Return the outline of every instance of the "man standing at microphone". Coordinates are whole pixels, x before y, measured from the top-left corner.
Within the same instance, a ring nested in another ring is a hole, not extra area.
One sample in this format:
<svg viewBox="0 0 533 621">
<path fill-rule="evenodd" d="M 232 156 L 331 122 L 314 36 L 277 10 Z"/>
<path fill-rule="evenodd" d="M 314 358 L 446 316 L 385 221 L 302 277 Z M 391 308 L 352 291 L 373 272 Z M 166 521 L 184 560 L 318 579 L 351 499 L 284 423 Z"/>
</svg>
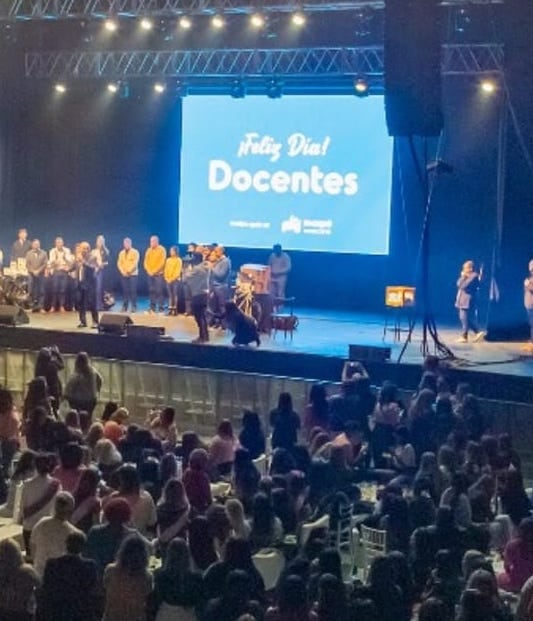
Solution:
<svg viewBox="0 0 533 621">
<path fill-rule="evenodd" d="M 474 269 L 474 262 L 470 260 L 464 263 L 457 284 L 457 293 L 455 305 L 459 312 L 459 317 L 462 328 L 462 335 L 458 342 L 463 343 L 468 343 L 468 334 L 471 329 L 474 333 L 473 342 L 478 342 L 483 339 L 485 333 L 479 329 L 477 320 L 478 302 L 478 296 L 480 280 L 480 275 Z"/>
</svg>

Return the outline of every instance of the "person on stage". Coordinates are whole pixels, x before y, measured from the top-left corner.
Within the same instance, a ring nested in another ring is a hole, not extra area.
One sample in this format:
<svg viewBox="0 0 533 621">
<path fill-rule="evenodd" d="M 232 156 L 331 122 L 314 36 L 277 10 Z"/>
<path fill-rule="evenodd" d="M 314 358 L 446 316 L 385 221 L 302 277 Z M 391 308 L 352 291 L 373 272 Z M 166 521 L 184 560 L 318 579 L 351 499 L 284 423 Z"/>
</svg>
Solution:
<svg viewBox="0 0 533 621">
<path fill-rule="evenodd" d="M 74 258 L 68 248 L 64 246 L 64 239 L 58 236 L 55 240 L 54 248 L 50 249 L 48 266 L 52 280 L 52 300 L 51 311 L 65 313 L 65 302 L 67 289 L 69 281 L 69 275 L 74 265 Z"/>
<path fill-rule="evenodd" d="M 148 312 L 153 315 L 156 311 L 162 313 L 164 310 L 163 306 L 164 302 L 164 272 L 166 257 L 166 251 L 164 247 L 159 244 L 159 238 L 155 235 L 150 237 L 149 248 L 145 251 L 144 260 L 144 268 L 148 276 L 149 291 L 150 307 Z"/>
<path fill-rule="evenodd" d="M 28 239 L 28 233 L 26 228 L 22 228 L 18 230 L 17 236 L 17 240 L 12 244 L 11 250 L 10 261 L 16 263 L 21 259 L 25 260 L 27 254 L 31 248 L 31 244 Z"/>
<path fill-rule="evenodd" d="M 179 250 L 177 246 L 172 246 L 169 251 L 169 257 L 166 259 L 164 271 L 164 278 L 166 283 L 169 300 L 168 316 L 177 316 L 178 312 L 178 298 L 181 294 L 180 294 L 182 270 L 182 260 L 179 254 Z"/>
<path fill-rule="evenodd" d="M 92 254 L 96 261 L 96 270 L 95 274 L 96 280 L 96 299 L 97 311 L 103 311 L 103 293 L 104 295 L 103 287 L 104 273 L 109 263 L 110 253 L 106 246 L 105 237 L 102 235 L 98 235 L 95 243 L 95 247 L 92 252 Z"/>
<path fill-rule="evenodd" d="M 224 322 L 225 306 L 230 296 L 230 287 L 231 263 L 230 258 L 226 256 L 224 247 L 219 245 L 212 252 L 211 284 L 213 295 L 213 327 L 217 327 L 224 328 Z"/>
<path fill-rule="evenodd" d="M 96 287 L 96 277 L 98 266 L 96 256 L 92 253 L 88 242 L 81 242 L 78 247 L 75 268 L 75 276 L 77 285 L 79 322 L 78 328 L 83 328 L 87 327 L 87 311 L 91 312 L 92 324 L 91 328 L 98 329 L 99 318 L 97 310 Z"/>
<path fill-rule="evenodd" d="M 38 312 L 45 313 L 44 307 L 45 285 L 45 274 L 48 264 L 48 255 L 40 246 L 40 240 L 34 239 L 31 243 L 31 248 L 26 256 L 26 266 L 28 273 L 28 278 L 29 292 L 32 300 L 33 312 Z"/>
<path fill-rule="evenodd" d="M 137 309 L 137 283 L 138 279 L 140 255 L 138 251 L 132 247 L 132 239 L 128 237 L 123 239 L 123 248 L 119 253 L 117 261 L 117 267 L 120 274 L 123 294 L 123 303 L 121 312 L 127 312 L 130 304 L 131 306 L 131 312 L 135 313 Z"/>
<path fill-rule="evenodd" d="M 533 352 L 533 259 L 528 263 L 529 275 L 524 282 L 524 304 L 528 317 L 530 329 L 530 341 L 523 348 L 529 352 Z"/>
<path fill-rule="evenodd" d="M 187 245 L 187 251 L 182 260 L 183 288 L 184 293 L 185 311 L 186 316 L 191 314 L 191 297 L 190 292 L 186 284 L 185 280 L 185 276 L 193 267 L 193 261 L 195 252 L 197 248 L 197 243 L 192 242 Z"/>
<path fill-rule="evenodd" d="M 286 287 L 288 276 L 292 267 L 290 256 L 282 250 L 281 244 L 275 244 L 273 247 L 273 251 L 269 258 L 268 264 L 271 271 L 271 285 L 273 298 L 284 299 L 286 296 Z"/>
<path fill-rule="evenodd" d="M 191 294 L 191 310 L 199 329 L 199 337 L 193 340 L 194 343 L 205 343 L 209 341 L 209 337 L 206 312 L 207 308 L 209 290 L 210 270 L 208 262 L 204 261 L 203 254 L 198 252 L 193 255 L 192 269 L 185 274 L 186 282 Z"/>
<path fill-rule="evenodd" d="M 234 302 L 229 301 L 225 303 L 225 319 L 229 330 L 235 333 L 231 343 L 236 346 L 246 346 L 253 342 L 259 347 L 261 343 L 257 323 L 254 318 L 246 315 L 240 310 Z"/>
<path fill-rule="evenodd" d="M 464 343 L 468 342 L 468 335 L 470 330 L 474 332 L 473 342 L 477 342 L 483 339 L 485 333 L 479 329 L 477 320 L 478 300 L 478 296 L 480 280 L 480 275 L 475 271 L 473 261 L 469 260 L 464 263 L 459 277 L 457 281 L 457 293 L 455 305 L 459 312 L 459 317 L 462 328 L 462 335 L 458 342 Z"/>
</svg>

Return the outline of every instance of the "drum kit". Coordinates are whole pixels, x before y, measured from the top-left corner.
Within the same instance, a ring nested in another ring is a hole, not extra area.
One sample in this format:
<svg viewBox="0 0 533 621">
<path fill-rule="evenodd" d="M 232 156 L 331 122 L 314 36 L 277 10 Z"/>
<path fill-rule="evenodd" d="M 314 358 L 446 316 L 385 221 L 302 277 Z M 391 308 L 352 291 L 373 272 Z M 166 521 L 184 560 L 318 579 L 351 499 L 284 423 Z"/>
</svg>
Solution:
<svg viewBox="0 0 533 621">
<path fill-rule="evenodd" d="M 28 290 L 28 280 L 26 276 L 20 275 L 8 275 L 4 274 L 0 274 L 0 304 L 7 305 L 15 305 L 28 310 L 31 306 L 31 297 Z"/>
<path fill-rule="evenodd" d="M 253 317 L 260 323 L 263 310 L 262 306 L 256 296 L 261 296 L 270 295 L 270 284 L 271 280 L 270 267 L 258 264 L 243 264 L 237 276 L 234 296 L 234 300 L 240 310 L 248 316 Z"/>
</svg>

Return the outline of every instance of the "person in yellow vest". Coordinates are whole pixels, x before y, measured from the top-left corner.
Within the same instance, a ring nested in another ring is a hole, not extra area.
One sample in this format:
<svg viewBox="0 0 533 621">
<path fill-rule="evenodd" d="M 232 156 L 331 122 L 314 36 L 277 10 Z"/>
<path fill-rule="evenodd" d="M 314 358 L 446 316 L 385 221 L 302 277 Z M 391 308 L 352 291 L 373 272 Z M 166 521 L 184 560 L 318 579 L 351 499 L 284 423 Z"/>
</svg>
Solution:
<svg viewBox="0 0 533 621">
<path fill-rule="evenodd" d="M 150 237 L 149 246 L 144 255 L 144 268 L 148 275 L 149 293 L 150 307 L 148 313 L 153 315 L 156 311 L 162 313 L 164 309 L 164 273 L 166 258 L 166 251 L 164 247 L 159 244 L 159 238 L 155 235 Z"/>
<path fill-rule="evenodd" d="M 180 291 L 182 268 L 182 260 L 179 254 L 179 250 L 177 246 L 172 246 L 169 251 L 169 257 L 166 259 L 164 271 L 164 279 L 166 283 L 169 301 L 168 316 L 176 316 L 178 313 L 178 296 Z"/>
<path fill-rule="evenodd" d="M 117 263 L 117 267 L 120 273 L 123 293 L 123 301 L 122 312 L 127 312 L 129 303 L 131 305 L 131 312 L 135 313 L 137 309 L 137 288 L 139 260 L 140 256 L 138 251 L 132 247 L 132 240 L 126 237 L 123 241 L 123 248 L 119 253 Z"/>
</svg>

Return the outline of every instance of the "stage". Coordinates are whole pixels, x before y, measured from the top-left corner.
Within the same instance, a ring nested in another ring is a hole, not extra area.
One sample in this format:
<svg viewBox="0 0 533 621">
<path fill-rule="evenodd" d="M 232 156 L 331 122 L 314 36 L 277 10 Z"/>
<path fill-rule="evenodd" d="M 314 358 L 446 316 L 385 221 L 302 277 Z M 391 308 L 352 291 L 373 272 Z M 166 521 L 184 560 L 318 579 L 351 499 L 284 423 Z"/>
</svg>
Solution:
<svg viewBox="0 0 533 621">
<path fill-rule="evenodd" d="M 421 331 L 417 326 L 400 364 L 398 360 L 404 342 L 394 342 L 392 331 L 383 339 L 384 316 L 359 313 L 323 311 L 303 308 L 294 310 L 300 321 L 292 339 L 282 333 L 262 335 L 261 347 L 235 348 L 231 346 L 231 334 L 215 329 L 210 330 L 210 344 L 198 345 L 190 343 L 198 335 L 193 317 L 181 316 L 148 315 L 141 311 L 130 316 L 136 325 L 165 327 L 166 338 L 155 342 L 135 338 L 98 334 L 95 330 L 77 328 L 78 318 L 76 313 L 30 314 L 30 324 L 16 327 L 0 326 L 0 346 L 18 349 L 35 349 L 45 345 L 58 344 L 62 351 L 72 353 L 82 350 L 103 357 L 256 373 L 329 380 L 338 380 L 350 344 L 392 348 L 390 361 L 382 363 L 371 362 L 367 364 L 375 384 L 389 378 L 406 388 L 414 388 L 419 380 L 422 357 L 420 349 Z M 480 396 L 526 402 L 532 399 L 533 356 L 525 356 L 521 350 L 523 343 L 486 342 L 462 344 L 456 343 L 459 333 L 457 326 L 439 326 L 440 337 L 451 349 L 457 358 L 450 363 L 450 373 L 455 381 L 471 381 Z"/>
</svg>

